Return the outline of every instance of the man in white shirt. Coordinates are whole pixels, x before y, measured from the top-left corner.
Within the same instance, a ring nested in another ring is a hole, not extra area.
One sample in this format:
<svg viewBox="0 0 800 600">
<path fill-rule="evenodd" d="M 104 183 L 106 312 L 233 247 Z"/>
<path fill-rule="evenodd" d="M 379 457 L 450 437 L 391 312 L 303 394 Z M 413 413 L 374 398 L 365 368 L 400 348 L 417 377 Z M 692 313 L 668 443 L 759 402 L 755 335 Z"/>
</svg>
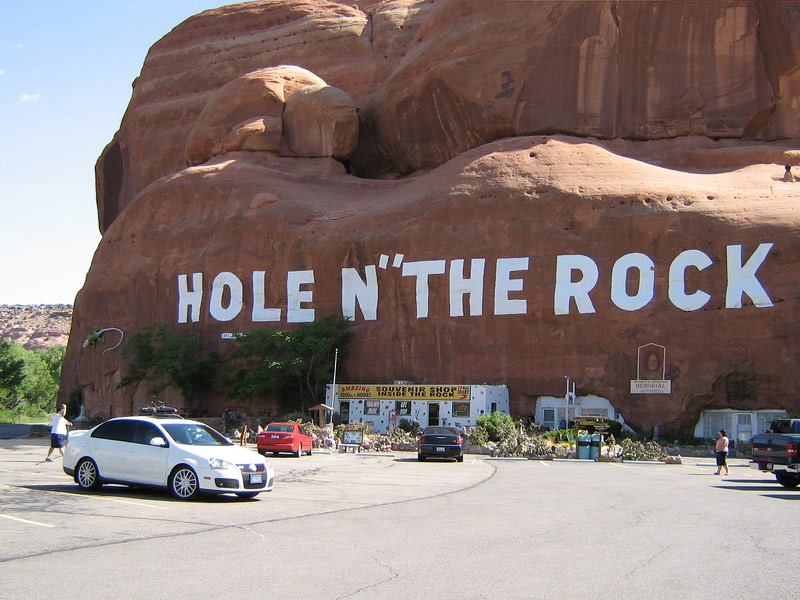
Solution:
<svg viewBox="0 0 800 600">
<path fill-rule="evenodd" d="M 61 404 L 60 409 L 53 415 L 51 423 L 51 446 L 48 451 L 45 461 L 51 462 L 50 454 L 57 448 L 63 457 L 63 447 L 67 439 L 67 425 L 71 426 L 74 424 L 65 418 L 67 408 L 65 404 Z"/>
</svg>

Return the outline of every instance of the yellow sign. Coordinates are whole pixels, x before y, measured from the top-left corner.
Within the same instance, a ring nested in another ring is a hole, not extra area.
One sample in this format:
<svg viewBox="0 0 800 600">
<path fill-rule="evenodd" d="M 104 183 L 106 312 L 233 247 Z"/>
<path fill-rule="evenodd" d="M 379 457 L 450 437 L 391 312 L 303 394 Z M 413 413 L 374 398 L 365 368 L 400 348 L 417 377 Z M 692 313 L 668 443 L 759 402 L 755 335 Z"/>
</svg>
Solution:
<svg viewBox="0 0 800 600">
<path fill-rule="evenodd" d="M 458 400 L 462 401 L 470 399 L 470 386 L 436 385 L 373 385 L 343 384 L 338 386 L 338 398 L 346 400 L 351 399 L 387 399 L 410 400 Z"/>
</svg>

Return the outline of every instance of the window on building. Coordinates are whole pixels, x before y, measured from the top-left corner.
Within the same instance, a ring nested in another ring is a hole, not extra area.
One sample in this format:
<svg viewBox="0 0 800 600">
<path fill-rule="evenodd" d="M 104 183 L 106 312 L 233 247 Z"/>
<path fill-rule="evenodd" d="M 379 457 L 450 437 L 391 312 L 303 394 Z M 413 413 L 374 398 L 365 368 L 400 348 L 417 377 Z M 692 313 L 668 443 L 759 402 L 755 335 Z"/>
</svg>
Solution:
<svg viewBox="0 0 800 600">
<path fill-rule="evenodd" d="M 411 416 L 411 401 L 396 401 L 395 411 L 398 416 Z"/>
<path fill-rule="evenodd" d="M 555 429 L 555 415 L 556 413 L 555 408 L 543 408 L 543 420 L 542 425 L 550 429 Z"/>
<path fill-rule="evenodd" d="M 608 418 L 608 408 L 581 408 L 581 416 L 588 416 L 597 417 Z"/>
<path fill-rule="evenodd" d="M 455 418 L 469 418 L 470 414 L 470 402 L 453 402 L 452 407 L 452 416 Z"/>
</svg>

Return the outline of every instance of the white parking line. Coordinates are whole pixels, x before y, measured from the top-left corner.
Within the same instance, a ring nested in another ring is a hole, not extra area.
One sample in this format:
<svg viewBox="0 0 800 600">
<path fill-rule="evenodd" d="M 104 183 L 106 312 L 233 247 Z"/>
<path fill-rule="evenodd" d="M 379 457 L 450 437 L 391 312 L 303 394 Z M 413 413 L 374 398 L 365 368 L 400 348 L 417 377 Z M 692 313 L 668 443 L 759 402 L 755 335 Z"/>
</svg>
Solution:
<svg viewBox="0 0 800 600">
<path fill-rule="evenodd" d="M 55 525 L 38 522 L 11 516 L 10 515 L 0 514 L 0 517 L 20 522 L 39 526 L 46 527 L 54 528 Z"/>
</svg>

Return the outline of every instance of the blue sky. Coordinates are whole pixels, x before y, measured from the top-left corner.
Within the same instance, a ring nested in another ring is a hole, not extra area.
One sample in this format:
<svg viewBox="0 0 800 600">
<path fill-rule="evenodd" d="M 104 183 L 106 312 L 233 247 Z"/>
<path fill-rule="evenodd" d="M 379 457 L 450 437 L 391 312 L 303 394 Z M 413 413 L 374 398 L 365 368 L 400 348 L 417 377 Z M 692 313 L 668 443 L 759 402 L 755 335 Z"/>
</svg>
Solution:
<svg viewBox="0 0 800 600">
<path fill-rule="evenodd" d="M 95 161 L 117 130 L 130 99 L 132 82 L 139 74 L 149 47 L 185 19 L 202 11 L 226 4 L 225 0 L 108 0 L 104 1 L 24 0 L 0 0 L 0 210 L 0 304 L 35 304 L 72 303 L 84 280 L 100 237 L 97 224 L 94 172 Z"/>
</svg>

